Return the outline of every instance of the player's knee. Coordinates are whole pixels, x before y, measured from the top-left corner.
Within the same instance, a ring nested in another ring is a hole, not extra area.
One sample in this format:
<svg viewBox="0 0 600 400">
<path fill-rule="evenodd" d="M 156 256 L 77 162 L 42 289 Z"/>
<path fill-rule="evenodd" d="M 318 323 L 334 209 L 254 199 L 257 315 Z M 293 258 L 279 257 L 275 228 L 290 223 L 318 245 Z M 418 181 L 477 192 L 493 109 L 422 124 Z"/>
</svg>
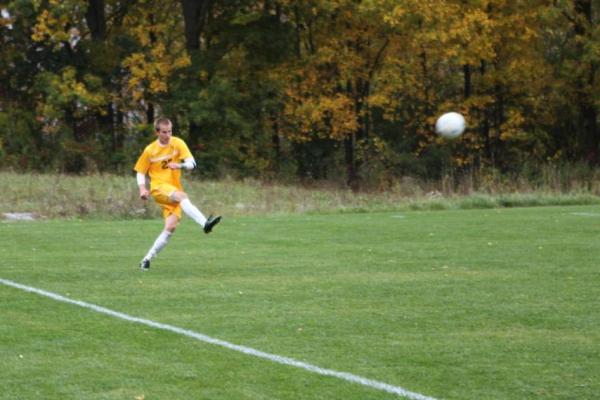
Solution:
<svg viewBox="0 0 600 400">
<path fill-rule="evenodd" d="M 177 191 L 173 193 L 172 193 L 170 197 L 172 201 L 176 202 L 180 202 L 188 197 L 186 193 L 182 191 Z"/>
<path fill-rule="evenodd" d="M 171 233 L 175 233 L 173 232 L 175 231 L 177 226 L 177 222 L 167 222 L 165 225 L 165 230 Z"/>
<path fill-rule="evenodd" d="M 167 217 L 165 221 L 165 225 L 164 229 L 169 232 L 172 233 L 174 232 L 178 224 L 179 220 L 179 218 L 175 217 L 177 216 L 173 214 L 168 217 Z"/>
</svg>

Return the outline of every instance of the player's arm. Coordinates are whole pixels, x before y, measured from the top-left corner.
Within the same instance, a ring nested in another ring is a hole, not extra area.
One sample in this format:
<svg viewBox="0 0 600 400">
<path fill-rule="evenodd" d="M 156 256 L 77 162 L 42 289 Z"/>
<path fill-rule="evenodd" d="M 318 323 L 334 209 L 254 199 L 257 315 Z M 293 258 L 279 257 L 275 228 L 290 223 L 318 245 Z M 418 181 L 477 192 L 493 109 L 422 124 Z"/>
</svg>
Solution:
<svg viewBox="0 0 600 400">
<path fill-rule="evenodd" d="M 139 194 L 140 198 L 144 200 L 148 199 L 149 195 L 149 191 L 146 186 L 146 179 L 145 174 L 143 174 L 137 171 L 136 178 L 139 189 Z"/>
<path fill-rule="evenodd" d="M 168 164 L 168 167 L 172 169 L 182 169 L 191 170 L 196 167 L 195 159 L 192 157 L 187 157 L 181 163 L 177 162 L 172 162 Z"/>
<path fill-rule="evenodd" d="M 146 200 L 149 196 L 149 192 L 146 186 L 146 174 L 150 167 L 150 162 L 148 152 L 148 147 L 146 147 L 139 158 L 134 167 L 134 171 L 136 171 L 136 180 L 138 185 L 139 191 L 139 195 L 141 199 Z"/>
<path fill-rule="evenodd" d="M 178 139 L 176 142 L 176 145 L 179 151 L 180 159 L 183 159 L 183 162 L 173 162 L 168 164 L 169 168 L 174 169 L 181 169 L 192 170 L 196 165 L 195 160 L 188 147 L 186 143 L 182 140 Z"/>
</svg>

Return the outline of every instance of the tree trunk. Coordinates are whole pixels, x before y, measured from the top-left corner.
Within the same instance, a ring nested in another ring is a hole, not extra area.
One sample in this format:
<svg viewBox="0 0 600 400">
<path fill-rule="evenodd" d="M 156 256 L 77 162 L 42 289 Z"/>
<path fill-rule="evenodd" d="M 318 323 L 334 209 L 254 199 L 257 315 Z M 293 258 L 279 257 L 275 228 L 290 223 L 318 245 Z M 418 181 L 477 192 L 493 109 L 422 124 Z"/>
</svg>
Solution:
<svg viewBox="0 0 600 400">
<path fill-rule="evenodd" d="M 298 6 L 299 5 L 294 5 L 295 27 L 295 48 L 297 60 L 301 58 L 301 23 L 300 12 Z"/>
<path fill-rule="evenodd" d="M 467 99 L 471 96 L 472 89 L 471 72 L 471 68 L 469 64 L 465 64 L 463 67 L 464 81 L 464 98 Z"/>
<path fill-rule="evenodd" d="M 146 111 L 146 117 L 147 123 L 151 125 L 154 123 L 155 117 L 155 108 L 153 103 L 152 102 L 148 102 L 147 108 Z"/>
<path fill-rule="evenodd" d="M 88 6 L 85 14 L 85 18 L 93 41 L 101 43 L 105 41 L 107 36 L 107 25 L 104 0 L 88 0 Z M 111 152 L 118 152 L 122 146 L 122 139 L 116 128 L 114 118 L 113 105 L 112 101 L 107 103 L 104 113 L 99 111 L 94 114 L 95 128 L 102 135 L 110 139 Z M 87 131 L 82 133 L 76 132 L 75 136 L 77 140 L 82 142 L 89 139 L 92 133 Z"/>
<path fill-rule="evenodd" d="M 485 161 L 490 162 L 492 161 L 492 142 L 490 133 L 491 131 L 491 126 L 490 122 L 493 112 L 492 106 L 486 105 L 482 110 L 481 130 L 481 134 L 483 138 L 484 142 L 484 153 Z M 484 60 L 481 60 L 480 71 L 481 76 L 485 75 L 486 71 L 486 64 Z"/>
<path fill-rule="evenodd" d="M 104 0 L 88 0 L 88 7 L 85 16 L 86 22 L 90 30 L 91 35 L 93 40 L 103 41 L 106 37 L 107 28 L 106 21 L 105 12 L 104 8 L 105 8 Z"/>
<path fill-rule="evenodd" d="M 344 140 L 345 156 L 346 167 L 347 173 L 347 184 L 353 191 L 357 191 L 359 187 L 358 177 L 357 173 L 355 155 L 355 149 L 356 135 L 352 134 Z"/>
<path fill-rule="evenodd" d="M 213 4 L 213 0 L 181 0 L 182 8 L 184 19 L 184 27 L 186 43 L 186 48 L 190 55 L 192 62 L 192 66 L 190 70 L 192 74 L 196 73 L 200 68 L 198 64 L 199 54 L 201 50 L 201 36 L 204 30 L 205 24 Z M 189 141 L 192 146 L 196 146 L 200 140 L 201 134 L 201 127 L 197 125 L 194 121 L 189 121 Z M 195 85 L 194 77 L 190 77 L 190 84 Z"/>
<path fill-rule="evenodd" d="M 273 168 L 275 172 L 279 172 L 281 169 L 281 159 L 282 161 L 281 152 L 281 140 L 279 135 L 276 130 L 272 135 L 272 143 L 275 154 L 274 155 L 275 164 Z"/>
<path fill-rule="evenodd" d="M 582 154 L 586 160 L 595 164 L 599 162 L 598 152 L 600 141 L 597 120 L 598 112 L 594 100 L 593 94 L 595 85 L 597 65 L 592 61 L 581 63 L 581 72 L 577 80 L 579 120 L 578 127 L 580 139 L 580 145 Z M 592 5 L 592 0 L 574 0 L 574 7 L 576 14 L 574 20 L 574 25 L 573 29 L 579 42 L 578 49 L 579 59 L 585 52 L 584 46 L 585 42 L 593 41 L 592 36 L 594 29 L 594 23 Z"/>
<path fill-rule="evenodd" d="M 196 51 L 200 50 L 200 38 L 203 31 L 208 11 L 212 4 L 212 0 L 181 0 L 185 29 L 186 47 L 188 51 Z"/>
</svg>

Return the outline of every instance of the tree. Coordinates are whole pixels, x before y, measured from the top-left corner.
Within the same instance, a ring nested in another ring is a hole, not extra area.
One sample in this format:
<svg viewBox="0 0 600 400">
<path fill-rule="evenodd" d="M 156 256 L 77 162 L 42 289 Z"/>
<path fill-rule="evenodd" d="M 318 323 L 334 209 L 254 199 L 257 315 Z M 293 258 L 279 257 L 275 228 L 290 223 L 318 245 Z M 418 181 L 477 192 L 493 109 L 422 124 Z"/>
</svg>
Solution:
<svg viewBox="0 0 600 400">
<path fill-rule="evenodd" d="M 550 79 L 550 70 L 545 64 L 540 38 L 543 27 L 539 14 L 543 2 L 494 0 L 490 1 L 455 1 L 435 2 L 407 1 L 390 7 L 386 21 L 403 40 L 392 42 L 400 44 L 397 51 L 403 55 L 395 60 L 384 72 L 385 88 L 381 95 L 381 106 L 388 109 L 398 107 L 405 110 L 413 107 L 416 121 L 401 121 L 410 134 L 416 134 L 419 138 L 415 146 L 418 156 L 425 154 L 439 142 L 432 133 L 434 119 L 443 112 L 454 110 L 463 113 L 467 118 L 470 128 L 459 144 L 454 146 L 453 164 L 461 167 L 485 164 L 509 168 L 532 150 L 539 151 L 539 139 L 536 135 L 536 127 L 550 114 L 544 111 L 543 94 Z M 387 112 L 394 119 L 399 114 Z M 512 151 L 520 148 L 526 152 Z"/>
<path fill-rule="evenodd" d="M 369 99 L 376 74 L 383 65 L 390 40 L 380 26 L 381 16 L 376 7 L 353 1 L 327 1 L 317 3 L 292 2 L 286 4 L 296 26 L 296 57 L 282 67 L 291 75 L 285 87 L 285 106 L 282 119 L 286 122 L 281 126 L 287 138 L 300 142 L 319 139 L 335 141 L 342 144 L 343 149 L 347 183 L 354 189 L 358 189 L 360 164 L 365 158 L 366 152 L 357 155 L 370 141 Z"/>
<path fill-rule="evenodd" d="M 559 48 L 553 48 L 554 52 L 550 54 L 556 76 L 559 83 L 556 87 L 563 99 L 568 99 L 567 108 L 557 104 L 557 111 L 565 115 L 565 111 L 570 111 L 561 130 L 561 135 L 569 135 L 572 139 L 564 143 L 569 144 L 572 151 L 571 157 L 575 159 L 583 159 L 596 164 L 600 162 L 599 147 L 600 143 L 598 123 L 598 81 L 597 76 L 600 57 L 599 27 L 597 23 L 597 13 L 594 2 L 590 0 L 555 1 L 553 18 L 554 28 L 548 32 L 548 40 L 560 40 L 561 44 Z"/>
</svg>

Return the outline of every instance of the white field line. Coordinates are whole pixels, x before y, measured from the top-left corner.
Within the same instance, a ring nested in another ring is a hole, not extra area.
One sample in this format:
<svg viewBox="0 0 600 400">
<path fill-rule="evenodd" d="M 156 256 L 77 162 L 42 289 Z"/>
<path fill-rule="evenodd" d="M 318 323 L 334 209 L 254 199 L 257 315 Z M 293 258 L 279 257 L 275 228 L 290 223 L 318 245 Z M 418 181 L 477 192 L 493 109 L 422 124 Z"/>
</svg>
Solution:
<svg viewBox="0 0 600 400">
<path fill-rule="evenodd" d="M 588 212 L 574 212 L 570 214 L 573 215 L 582 216 L 595 217 L 600 217 L 600 213 Z"/>
<path fill-rule="evenodd" d="M 207 343 L 219 346 L 253 356 L 269 360 L 280 364 L 292 366 L 325 376 L 335 377 L 347 381 L 398 395 L 411 400 L 435 400 L 435 399 L 403 388 L 352 374 L 319 367 L 311 364 L 286 357 L 264 352 L 251 348 L 234 344 L 199 333 L 174 326 L 136 317 L 89 303 L 68 298 L 61 295 L 0 278 L 1 284 L 50 298 L 57 301 L 75 305 L 120 319 L 179 334 Z"/>
</svg>

